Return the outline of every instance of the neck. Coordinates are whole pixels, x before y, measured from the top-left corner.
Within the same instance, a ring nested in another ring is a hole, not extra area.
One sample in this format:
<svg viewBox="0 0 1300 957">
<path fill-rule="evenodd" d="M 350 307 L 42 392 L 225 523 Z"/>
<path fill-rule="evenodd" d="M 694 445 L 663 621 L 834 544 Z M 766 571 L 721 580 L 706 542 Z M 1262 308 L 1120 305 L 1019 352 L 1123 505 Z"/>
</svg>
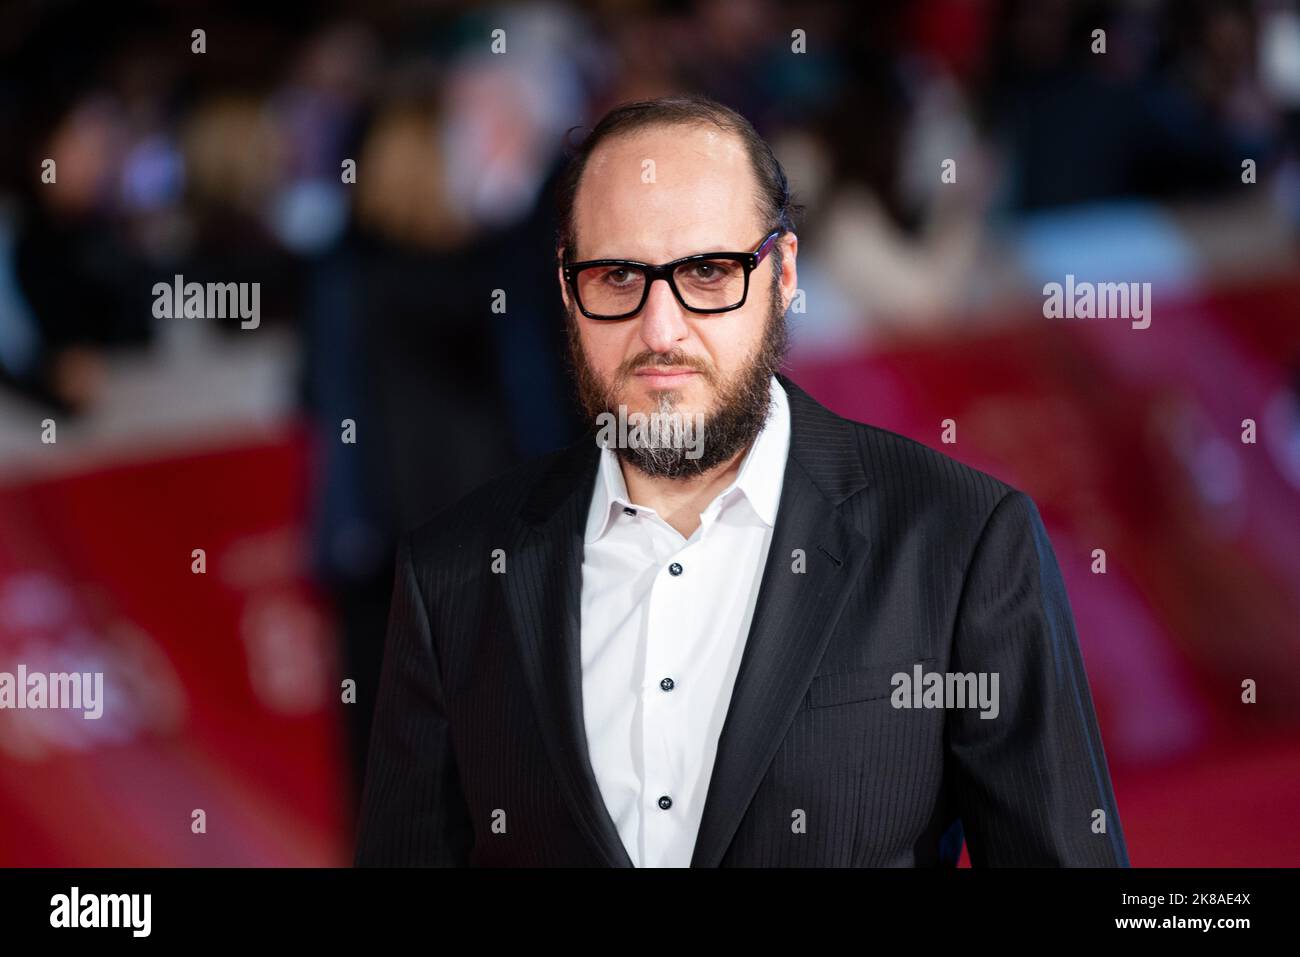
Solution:
<svg viewBox="0 0 1300 957">
<path fill-rule="evenodd" d="M 716 496 L 733 481 L 748 450 L 748 445 L 727 461 L 699 475 L 686 478 L 669 478 L 647 475 L 632 465 L 619 461 L 629 497 L 634 502 L 651 508 L 684 537 L 689 538 L 699 526 L 701 513 Z"/>
</svg>

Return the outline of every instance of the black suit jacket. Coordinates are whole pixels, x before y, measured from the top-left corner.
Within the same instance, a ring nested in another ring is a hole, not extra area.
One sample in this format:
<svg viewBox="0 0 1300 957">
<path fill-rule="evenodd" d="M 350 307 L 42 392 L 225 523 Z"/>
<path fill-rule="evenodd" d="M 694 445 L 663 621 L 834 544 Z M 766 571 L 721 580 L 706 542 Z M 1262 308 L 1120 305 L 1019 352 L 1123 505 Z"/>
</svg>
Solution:
<svg viewBox="0 0 1300 957">
<path fill-rule="evenodd" d="M 1025 494 L 910 439 L 839 417 L 780 375 L 789 397 L 792 435 L 779 509 L 756 608 L 721 735 L 691 866 L 932 866 L 956 863 L 964 830 L 973 865 L 1128 865 L 1109 775 L 1062 578 L 1036 508 Z M 582 542 L 599 449 L 588 439 L 491 481 L 402 540 L 358 831 L 357 865 L 632 866 L 589 765 L 582 711 L 579 645 Z M 999 715 L 988 720 L 977 709 L 895 708 L 891 677 L 920 663 L 926 672 L 999 673 Z"/>
</svg>

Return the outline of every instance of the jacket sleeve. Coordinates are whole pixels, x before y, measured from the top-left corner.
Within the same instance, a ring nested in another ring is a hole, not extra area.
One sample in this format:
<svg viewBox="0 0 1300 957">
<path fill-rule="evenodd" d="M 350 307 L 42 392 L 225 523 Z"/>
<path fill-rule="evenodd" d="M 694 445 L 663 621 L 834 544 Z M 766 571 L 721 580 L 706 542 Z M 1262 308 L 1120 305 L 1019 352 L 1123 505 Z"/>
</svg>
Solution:
<svg viewBox="0 0 1300 957">
<path fill-rule="evenodd" d="M 471 819 L 459 783 L 449 726 L 437 649 L 432 637 L 429 614 L 417 580 L 408 535 L 399 542 L 391 608 L 360 809 L 354 865 L 359 866 L 467 866 L 473 839 Z"/>
<path fill-rule="evenodd" d="M 959 603 L 952 655 L 953 672 L 995 673 L 999 675 L 996 717 L 981 717 L 980 708 L 952 709 L 947 713 L 946 758 L 973 866 L 1128 866 L 1128 857 L 1073 620 L 1060 570 L 1036 507 L 1026 494 L 1012 490 L 993 508 L 975 549 Z"/>
</svg>

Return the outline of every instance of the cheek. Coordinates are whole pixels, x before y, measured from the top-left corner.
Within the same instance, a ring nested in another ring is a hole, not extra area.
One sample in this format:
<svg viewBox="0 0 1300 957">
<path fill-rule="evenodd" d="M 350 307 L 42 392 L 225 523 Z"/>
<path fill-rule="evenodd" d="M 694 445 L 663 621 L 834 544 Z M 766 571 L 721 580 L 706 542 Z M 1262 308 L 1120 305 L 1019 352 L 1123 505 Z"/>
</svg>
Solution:
<svg viewBox="0 0 1300 957">
<path fill-rule="evenodd" d="M 709 358 L 719 370 L 727 374 L 733 373 L 750 359 L 759 347 L 766 318 L 765 309 L 758 303 L 747 302 L 743 308 L 734 313 L 726 314 L 711 324 L 697 328 L 700 339 Z"/>
<path fill-rule="evenodd" d="M 627 343 L 628 336 L 621 327 L 594 327 L 589 324 L 579 328 L 579 337 L 589 364 L 603 377 L 609 377 L 626 357 Z"/>
</svg>

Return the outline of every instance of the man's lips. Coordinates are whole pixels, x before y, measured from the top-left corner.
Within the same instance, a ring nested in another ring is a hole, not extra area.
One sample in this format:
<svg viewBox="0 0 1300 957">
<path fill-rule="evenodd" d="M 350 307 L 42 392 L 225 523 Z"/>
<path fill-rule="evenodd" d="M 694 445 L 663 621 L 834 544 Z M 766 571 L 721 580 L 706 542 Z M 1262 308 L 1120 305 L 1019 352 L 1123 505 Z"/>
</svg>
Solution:
<svg viewBox="0 0 1300 957">
<path fill-rule="evenodd" d="M 634 373 L 635 377 L 644 384 L 651 385 L 678 384 L 697 374 L 696 370 L 683 368 L 663 367 L 651 367 L 638 370 Z"/>
</svg>

